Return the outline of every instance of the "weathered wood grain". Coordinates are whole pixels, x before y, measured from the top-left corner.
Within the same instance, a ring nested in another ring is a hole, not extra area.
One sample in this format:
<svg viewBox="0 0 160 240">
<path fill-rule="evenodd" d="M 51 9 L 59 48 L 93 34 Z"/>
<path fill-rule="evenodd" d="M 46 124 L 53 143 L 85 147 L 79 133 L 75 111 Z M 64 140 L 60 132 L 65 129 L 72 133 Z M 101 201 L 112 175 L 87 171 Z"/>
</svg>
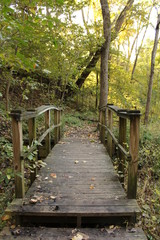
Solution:
<svg viewBox="0 0 160 240">
<path fill-rule="evenodd" d="M 21 239 L 26 240 L 35 239 L 60 240 L 69 240 L 73 239 L 74 236 L 77 236 L 77 234 L 85 236 L 86 237 L 82 239 L 101 240 L 147 240 L 143 232 L 140 228 L 134 229 L 127 229 L 118 227 L 112 230 L 108 228 L 102 229 L 85 228 L 81 229 L 63 228 L 52 228 L 38 227 L 28 228 L 30 227 L 24 228 L 20 227 L 13 230 L 11 230 L 7 228 L 4 229 L 2 233 L 0 233 L 0 239 L 9 240 L 11 240 L 15 238 L 17 239 Z M 20 234 L 15 234 L 18 233 Z"/>
<path fill-rule="evenodd" d="M 68 139 L 64 139 L 57 144 L 48 156 L 45 161 L 47 165 L 39 171 L 37 178 L 28 191 L 24 199 L 15 199 L 8 208 L 6 212 L 13 215 L 38 217 L 38 216 L 58 218 L 59 217 L 77 217 L 77 224 L 81 223 L 81 217 L 112 217 L 134 217 L 136 213 L 141 212 L 137 204 L 136 200 L 129 200 L 126 198 L 126 194 L 119 181 L 109 156 L 108 155 L 104 146 L 98 142 L 91 143 L 88 139 L 78 139 L 70 138 Z M 34 198 L 38 202 L 31 205 L 30 200 Z"/>
</svg>

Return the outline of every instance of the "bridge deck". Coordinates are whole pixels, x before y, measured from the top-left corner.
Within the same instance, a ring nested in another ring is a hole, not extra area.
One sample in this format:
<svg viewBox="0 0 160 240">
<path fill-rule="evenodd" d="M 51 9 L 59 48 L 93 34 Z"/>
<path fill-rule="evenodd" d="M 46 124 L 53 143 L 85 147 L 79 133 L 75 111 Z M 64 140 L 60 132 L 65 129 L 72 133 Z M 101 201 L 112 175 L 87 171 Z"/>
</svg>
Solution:
<svg viewBox="0 0 160 240">
<path fill-rule="evenodd" d="M 62 225 L 62 226 L 70 224 L 80 226 L 85 226 L 90 223 L 107 224 L 105 223 L 113 224 L 121 218 L 121 222 L 125 220 L 126 217 L 131 218 L 135 217 L 136 213 L 140 212 L 136 200 L 128 200 L 124 191 L 119 181 L 109 156 L 108 155 L 104 146 L 98 142 L 93 142 L 88 139 L 72 138 L 65 138 L 56 145 L 48 156 L 45 161 L 47 165 L 40 170 L 39 174 L 23 200 L 19 199 L 15 199 L 7 210 L 7 212 L 20 217 L 23 223 L 27 222 L 40 223 L 42 222 L 53 223 L 57 226 Z"/>
</svg>

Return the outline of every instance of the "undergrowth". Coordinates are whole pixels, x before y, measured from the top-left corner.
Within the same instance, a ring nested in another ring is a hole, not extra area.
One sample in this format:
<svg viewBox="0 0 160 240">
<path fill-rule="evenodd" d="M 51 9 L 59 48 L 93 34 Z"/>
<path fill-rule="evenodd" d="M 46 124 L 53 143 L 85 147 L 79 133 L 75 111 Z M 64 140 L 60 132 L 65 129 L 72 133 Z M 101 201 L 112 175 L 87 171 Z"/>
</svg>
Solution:
<svg viewBox="0 0 160 240">
<path fill-rule="evenodd" d="M 138 200 L 140 205 L 142 209 L 142 216 L 140 220 L 140 225 L 141 223 L 145 231 L 149 240 L 155 240 L 160 239 L 160 182 L 159 184 L 160 176 L 160 127 L 158 123 L 159 122 L 155 122 L 147 126 L 141 125 L 140 149 L 139 152 L 139 167 L 138 196 Z"/>
</svg>

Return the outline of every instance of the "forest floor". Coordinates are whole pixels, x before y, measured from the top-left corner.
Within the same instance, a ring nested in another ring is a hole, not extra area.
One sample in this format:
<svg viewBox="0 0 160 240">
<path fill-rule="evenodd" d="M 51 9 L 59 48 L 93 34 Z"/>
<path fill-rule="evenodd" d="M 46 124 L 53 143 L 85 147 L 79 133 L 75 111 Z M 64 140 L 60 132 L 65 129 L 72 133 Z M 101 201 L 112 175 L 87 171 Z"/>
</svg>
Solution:
<svg viewBox="0 0 160 240">
<path fill-rule="evenodd" d="M 151 150 L 146 147 L 144 148 L 144 144 L 141 139 L 140 150 L 140 158 L 138 178 L 138 199 L 137 199 L 142 210 L 142 216 L 138 220 L 137 226 L 139 226 L 143 228 L 149 240 L 156 240 L 160 239 L 160 189 L 159 176 L 157 172 L 151 167 L 152 159 L 150 159 L 150 163 L 146 163 L 151 156 Z M 13 199 L 14 195 L 14 178 L 12 162 L 13 157 L 11 139 L 11 124 L 9 119 L 4 116 L 0 116 L 0 131 L 2 136 L 0 140 L 0 149 L 1 153 L 0 158 L 0 229 L 2 229 L 8 220 L 8 216 L 4 215 L 4 211 L 8 203 Z M 66 112 L 64 122 L 64 135 L 69 137 L 75 135 L 86 138 L 86 134 L 91 141 L 98 141 L 97 121 L 97 114 L 90 112 L 78 112 L 66 107 Z"/>
</svg>

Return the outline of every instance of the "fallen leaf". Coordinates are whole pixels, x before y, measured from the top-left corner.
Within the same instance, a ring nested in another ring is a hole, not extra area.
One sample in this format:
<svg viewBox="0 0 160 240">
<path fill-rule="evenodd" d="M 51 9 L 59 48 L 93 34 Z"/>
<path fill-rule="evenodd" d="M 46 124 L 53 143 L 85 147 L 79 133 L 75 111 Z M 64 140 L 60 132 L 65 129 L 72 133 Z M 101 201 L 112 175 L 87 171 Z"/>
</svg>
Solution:
<svg viewBox="0 0 160 240">
<path fill-rule="evenodd" d="M 91 181 L 95 181 L 95 178 L 91 178 Z"/>
<path fill-rule="evenodd" d="M 17 236 L 18 235 L 22 234 L 21 233 L 21 230 L 20 229 L 16 229 L 12 231 L 12 234 Z"/>
<path fill-rule="evenodd" d="M 31 198 L 29 202 L 32 204 L 38 203 L 37 202 L 38 200 L 33 198 L 32 199 Z"/>
<path fill-rule="evenodd" d="M 53 178 L 57 178 L 57 175 L 55 173 L 51 173 L 50 176 Z"/>
<path fill-rule="evenodd" d="M 68 176 L 69 179 L 73 178 L 73 176 Z"/>
<path fill-rule="evenodd" d="M 16 228 L 16 225 L 11 225 L 10 229 L 12 229 L 12 230 Z"/>
<path fill-rule="evenodd" d="M 72 239 L 73 240 L 88 240 L 89 238 L 89 236 L 80 232 L 76 234 Z"/>
<path fill-rule="evenodd" d="M 59 141 L 58 144 L 65 144 L 65 142 Z"/>
<path fill-rule="evenodd" d="M 10 215 L 5 215 L 3 216 L 2 216 L 1 220 L 4 221 L 6 221 L 10 219 Z"/>
<path fill-rule="evenodd" d="M 50 196 L 50 199 L 55 200 L 57 198 L 54 196 Z"/>
<path fill-rule="evenodd" d="M 78 164 L 80 162 L 77 160 L 76 159 L 75 164 Z"/>
<path fill-rule="evenodd" d="M 90 185 L 90 189 L 93 190 L 95 188 L 94 185 Z"/>
<path fill-rule="evenodd" d="M 110 229 L 114 229 L 114 225 L 110 225 L 109 228 Z"/>
<path fill-rule="evenodd" d="M 106 230 L 110 236 L 111 235 L 114 234 L 114 230 L 116 229 L 106 229 Z"/>
</svg>

